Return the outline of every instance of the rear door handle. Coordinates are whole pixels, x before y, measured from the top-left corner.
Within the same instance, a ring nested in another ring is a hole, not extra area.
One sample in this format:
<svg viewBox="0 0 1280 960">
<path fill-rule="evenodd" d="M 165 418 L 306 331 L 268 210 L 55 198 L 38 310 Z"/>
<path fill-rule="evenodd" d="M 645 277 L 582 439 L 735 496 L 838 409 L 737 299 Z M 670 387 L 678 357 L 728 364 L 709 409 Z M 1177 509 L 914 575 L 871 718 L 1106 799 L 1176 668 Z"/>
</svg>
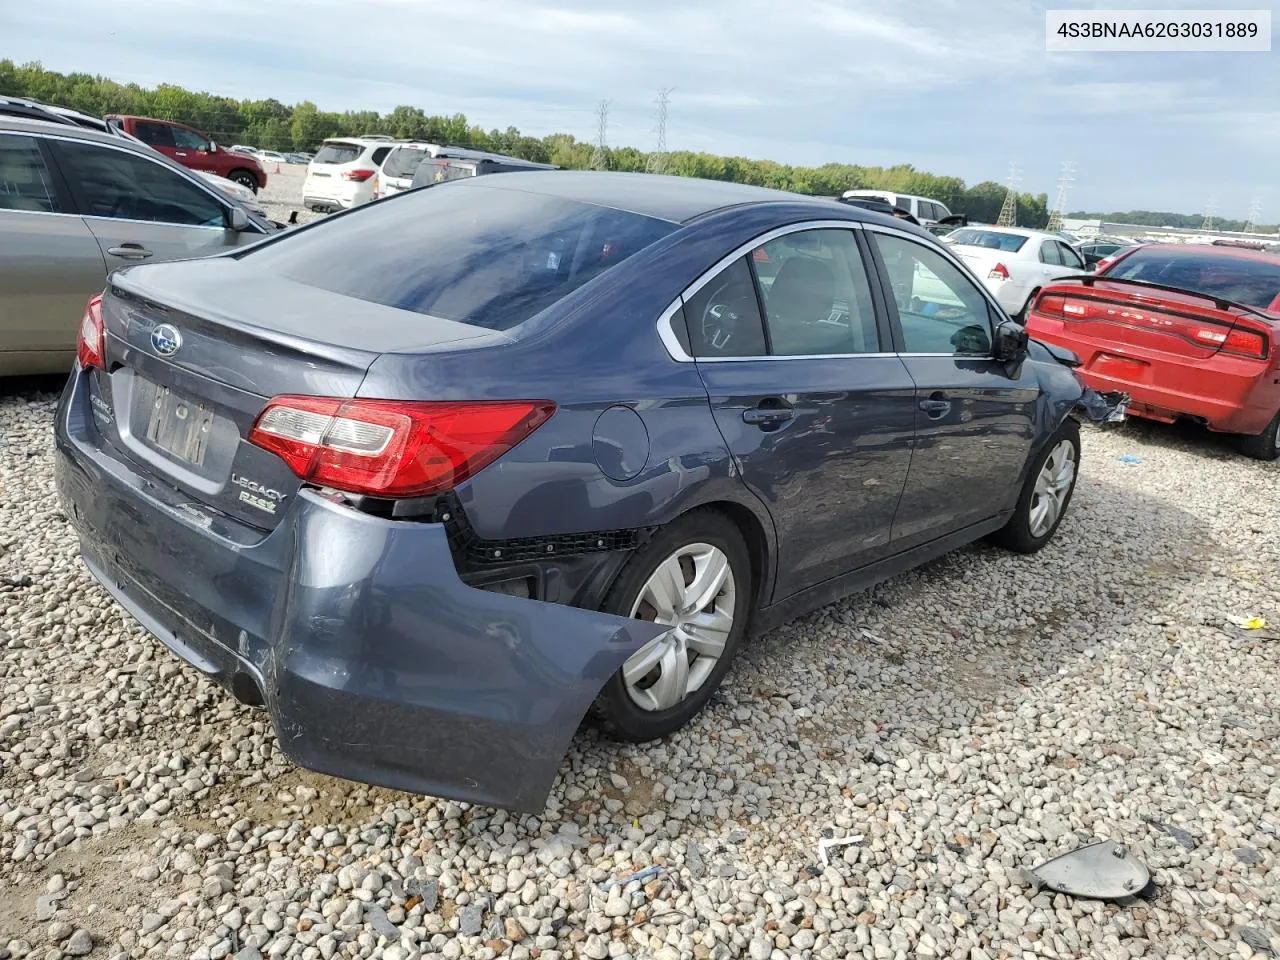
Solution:
<svg viewBox="0 0 1280 960">
<path fill-rule="evenodd" d="M 107 252 L 111 255 L 125 259 L 145 259 L 153 256 L 153 252 L 136 243 L 123 243 L 121 245 L 109 248 Z"/>
<path fill-rule="evenodd" d="M 745 423 L 757 425 L 763 427 L 774 426 L 793 419 L 795 415 L 795 410 L 788 405 L 781 406 L 761 406 L 745 410 L 741 416 Z"/>
</svg>

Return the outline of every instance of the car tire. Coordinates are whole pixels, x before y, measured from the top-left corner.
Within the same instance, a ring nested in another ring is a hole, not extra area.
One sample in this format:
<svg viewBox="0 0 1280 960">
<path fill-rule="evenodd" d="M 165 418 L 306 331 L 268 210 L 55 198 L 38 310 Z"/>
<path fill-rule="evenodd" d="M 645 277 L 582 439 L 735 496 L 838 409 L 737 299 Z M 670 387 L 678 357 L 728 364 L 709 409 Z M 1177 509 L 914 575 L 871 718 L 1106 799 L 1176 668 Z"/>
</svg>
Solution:
<svg viewBox="0 0 1280 960">
<path fill-rule="evenodd" d="M 259 189 L 258 179 L 252 172 L 244 169 L 237 169 L 228 174 L 227 179 L 246 187 L 256 194 Z"/>
<path fill-rule="evenodd" d="M 625 564 L 601 605 L 605 612 L 666 623 L 676 619 L 683 629 L 665 634 L 632 655 L 606 684 L 597 699 L 594 711 L 605 732 L 619 740 L 642 742 L 662 738 L 681 728 L 707 704 L 725 675 L 745 634 L 754 600 L 754 582 L 748 549 L 736 525 L 719 511 L 702 509 L 688 514 L 661 530 Z M 657 610 L 655 599 L 663 594 L 661 570 L 681 572 L 682 582 L 667 581 L 676 589 L 692 589 L 699 575 L 706 576 L 703 593 L 710 589 L 718 562 L 724 564 L 728 576 L 703 607 L 674 614 Z M 708 663 L 705 651 L 716 646 L 721 631 L 724 635 L 718 656 Z M 683 695 L 673 700 L 672 692 L 683 688 Z M 731 610 L 731 620 L 726 626 L 723 615 Z M 688 622 L 697 615 L 702 625 Z"/>
<path fill-rule="evenodd" d="M 1280 458 L 1280 411 L 1275 416 L 1261 434 L 1255 436 L 1245 435 L 1239 438 L 1240 449 L 1245 455 L 1258 460 L 1271 461 Z"/>
<path fill-rule="evenodd" d="M 1014 552 L 1029 554 L 1039 551 L 1052 538 L 1068 509 L 1077 482 L 1080 459 L 1080 425 L 1069 416 L 1035 457 L 1029 470 L 1014 511 L 1008 522 L 991 539 Z M 1064 474 L 1061 459 L 1070 459 L 1069 474 Z M 1052 486 L 1066 482 L 1065 486 L 1055 490 Z M 1057 467 L 1049 461 L 1059 458 Z M 1050 496 L 1053 503 L 1045 503 Z"/>
<path fill-rule="evenodd" d="M 1041 288 L 1034 288 L 1029 294 L 1022 308 L 1015 318 L 1021 325 L 1025 326 L 1027 321 L 1030 308 L 1039 293 Z"/>
</svg>

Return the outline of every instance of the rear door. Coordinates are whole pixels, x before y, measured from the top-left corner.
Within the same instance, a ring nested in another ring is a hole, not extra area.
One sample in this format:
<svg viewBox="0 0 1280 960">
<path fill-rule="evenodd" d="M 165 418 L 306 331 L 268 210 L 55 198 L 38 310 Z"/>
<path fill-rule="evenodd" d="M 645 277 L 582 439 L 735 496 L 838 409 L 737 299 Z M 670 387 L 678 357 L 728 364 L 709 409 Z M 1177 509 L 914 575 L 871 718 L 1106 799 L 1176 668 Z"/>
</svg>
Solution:
<svg viewBox="0 0 1280 960">
<path fill-rule="evenodd" d="M 162 163 L 130 150 L 90 141 L 52 140 L 53 153 L 101 250 L 109 269 L 142 261 L 159 261 L 203 256 L 263 237 L 254 227 L 241 233 L 227 228 L 227 205 L 215 193 Z"/>
<path fill-rule="evenodd" d="M 992 357 L 993 321 L 1000 316 L 965 272 L 936 248 L 914 238 L 878 228 L 866 230 L 883 276 L 898 349 L 915 386 L 915 448 L 909 474 L 893 526 L 894 548 L 908 549 L 996 515 L 1015 501 L 1021 472 L 1030 452 L 1039 387 L 1034 373 L 1026 363 L 1014 376 Z"/>
<path fill-rule="evenodd" d="M 102 289 L 106 275 L 105 262 L 93 234 L 77 214 L 41 151 L 40 139 L 24 134 L 0 132 L 0 373 L 53 370 L 70 363 L 75 351 L 76 332 L 88 297 Z"/>
<path fill-rule="evenodd" d="M 746 483 L 766 504 L 776 524 L 780 554 L 774 600 L 781 600 L 815 584 L 885 556 L 890 548 L 893 516 L 907 476 L 914 428 L 914 386 L 903 364 L 888 347 L 888 331 L 859 248 L 858 233 L 847 224 L 801 226 L 764 238 L 690 290 L 682 305 L 691 347 L 710 397 L 715 419 Z"/>
</svg>

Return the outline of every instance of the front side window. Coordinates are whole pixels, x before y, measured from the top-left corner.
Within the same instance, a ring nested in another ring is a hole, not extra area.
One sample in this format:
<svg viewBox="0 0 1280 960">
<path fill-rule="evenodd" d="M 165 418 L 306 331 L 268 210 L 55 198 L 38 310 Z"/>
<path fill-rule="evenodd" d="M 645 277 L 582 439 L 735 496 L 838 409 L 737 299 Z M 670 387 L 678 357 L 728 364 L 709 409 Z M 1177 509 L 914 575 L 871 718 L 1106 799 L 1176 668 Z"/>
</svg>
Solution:
<svg viewBox="0 0 1280 960">
<path fill-rule="evenodd" d="M 171 128 L 174 145 L 179 149 L 196 150 L 204 150 L 208 145 L 208 139 L 194 131 L 183 127 L 175 126 Z"/>
<path fill-rule="evenodd" d="M 56 147 L 71 178 L 78 186 L 86 216 L 144 221 L 179 225 L 225 227 L 225 209 L 215 198 L 166 166 L 139 154 L 82 142 L 60 142 Z"/>
<path fill-rule="evenodd" d="M 737 259 L 686 300 L 684 310 L 693 356 L 703 358 L 761 357 L 768 353 L 755 285 L 747 258 Z"/>
<path fill-rule="evenodd" d="M 1058 243 L 1059 251 L 1062 263 L 1066 266 L 1078 269 L 1084 269 L 1084 264 L 1077 252 L 1068 245 L 1063 243 Z"/>
<path fill-rule="evenodd" d="M 35 139 L 27 135 L 0 135 L 0 210 L 6 210 L 50 213 L 59 210 L 49 174 Z"/>
<path fill-rule="evenodd" d="M 973 282 L 957 267 L 939 253 L 919 243 L 895 236 L 871 233 L 885 265 L 893 292 L 903 336 L 905 352 L 975 356 L 990 356 L 992 343 L 988 301 Z"/>
<path fill-rule="evenodd" d="M 801 356 L 872 353 L 880 350 L 870 287 L 852 230 L 816 229 L 788 234 L 761 245 L 752 254 L 760 289 L 772 355 Z"/>
<path fill-rule="evenodd" d="M 394 203 L 369 205 L 311 230 L 300 231 L 241 255 L 258 269 L 335 293 L 399 309 L 498 330 L 509 330 L 676 229 L 674 223 L 616 209 L 549 196 L 483 186 L 493 176 L 408 193 Z"/>
</svg>

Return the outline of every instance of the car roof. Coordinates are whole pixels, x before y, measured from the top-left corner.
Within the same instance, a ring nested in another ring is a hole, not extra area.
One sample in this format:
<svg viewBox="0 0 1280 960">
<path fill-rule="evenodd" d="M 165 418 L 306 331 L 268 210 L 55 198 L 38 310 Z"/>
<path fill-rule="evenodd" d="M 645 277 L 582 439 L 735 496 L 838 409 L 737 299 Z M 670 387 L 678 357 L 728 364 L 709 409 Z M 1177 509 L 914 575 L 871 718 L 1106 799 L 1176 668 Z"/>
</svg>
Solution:
<svg viewBox="0 0 1280 960">
<path fill-rule="evenodd" d="M 511 172 L 455 182 L 491 189 L 504 189 L 551 196 L 613 208 L 675 223 L 681 223 L 725 207 L 772 202 L 812 203 L 840 211 L 845 219 L 856 219 L 862 214 L 859 208 L 822 198 L 736 183 L 684 177 L 636 173 L 549 170 Z M 878 215 L 866 210 L 869 219 Z"/>
<path fill-rule="evenodd" d="M 77 139 L 127 148 L 149 156 L 155 153 L 152 149 L 134 138 L 97 130 L 66 121 L 23 119 L 12 117 L 0 116 L 0 129 L 35 134 L 54 134 L 65 139 Z"/>
</svg>

